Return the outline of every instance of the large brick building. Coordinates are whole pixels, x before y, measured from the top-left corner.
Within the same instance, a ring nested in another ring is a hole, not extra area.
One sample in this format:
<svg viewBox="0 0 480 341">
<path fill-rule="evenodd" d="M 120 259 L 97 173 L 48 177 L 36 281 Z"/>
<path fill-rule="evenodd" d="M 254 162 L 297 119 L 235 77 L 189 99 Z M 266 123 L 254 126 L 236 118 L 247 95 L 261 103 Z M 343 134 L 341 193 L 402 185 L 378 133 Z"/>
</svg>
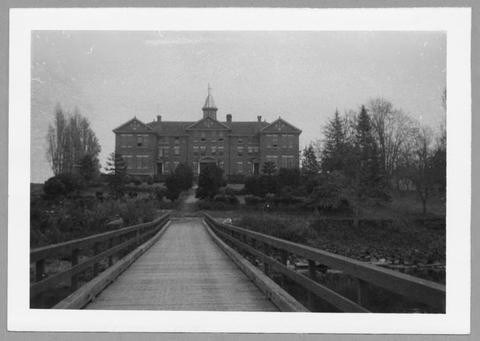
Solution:
<svg viewBox="0 0 480 341">
<path fill-rule="evenodd" d="M 269 124 L 258 115 L 256 121 L 235 121 L 231 115 L 226 115 L 226 121 L 217 120 L 217 109 L 209 88 L 203 109 L 203 118 L 195 122 L 175 121 L 163 121 L 161 116 L 157 116 L 157 120 L 149 123 L 142 122 L 135 117 L 114 130 L 116 138 L 115 145 L 116 153 L 121 154 L 126 163 L 128 173 L 134 175 L 146 175 L 153 176 L 168 173 L 174 170 L 179 163 L 185 163 L 191 166 L 195 174 L 199 173 L 203 165 L 210 163 L 215 163 L 222 168 L 227 176 L 260 174 L 264 162 L 269 161 L 276 162 L 278 168 L 299 168 L 299 136 L 302 131 L 280 118 Z"/>
</svg>

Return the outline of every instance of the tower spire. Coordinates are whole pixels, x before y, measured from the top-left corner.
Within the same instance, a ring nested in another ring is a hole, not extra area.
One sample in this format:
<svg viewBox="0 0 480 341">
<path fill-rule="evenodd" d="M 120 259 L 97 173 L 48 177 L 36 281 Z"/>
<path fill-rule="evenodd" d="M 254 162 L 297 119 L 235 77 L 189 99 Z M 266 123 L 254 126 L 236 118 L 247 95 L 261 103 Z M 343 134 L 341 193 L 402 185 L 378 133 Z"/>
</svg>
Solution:
<svg viewBox="0 0 480 341">
<path fill-rule="evenodd" d="M 208 92 L 207 97 L 205 101 L 205 103 L 202 109 L 204 114 L 204 118 L 209 117 L 215 120 L 217 119 L 216 116 L 217 108 L 214 101 L 213 97 L 211 93 L 212 88 L 211 87 L 209 82 L 208 85 Z"/>
</svg>

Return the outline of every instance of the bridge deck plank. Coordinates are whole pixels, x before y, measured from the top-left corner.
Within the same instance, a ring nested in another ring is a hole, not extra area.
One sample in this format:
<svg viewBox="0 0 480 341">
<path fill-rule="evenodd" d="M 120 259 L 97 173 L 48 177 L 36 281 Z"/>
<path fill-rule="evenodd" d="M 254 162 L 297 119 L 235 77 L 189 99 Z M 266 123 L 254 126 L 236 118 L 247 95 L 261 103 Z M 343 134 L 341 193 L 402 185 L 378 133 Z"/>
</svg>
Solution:
<svg viewBox="0 0 480 341">
<path fill-rule="evenodd" d="M 278 310 L 216 245 L 206 231 L 200 218 L 183 218 L 173 220 L 171 225 L 160 240 L 154 245 L 115 281 L 108 287 L 92 302 L 85 308 L 90 309 L 160 310 L 210 310 L 233 311 L 274 311 Z"/>
</svg>

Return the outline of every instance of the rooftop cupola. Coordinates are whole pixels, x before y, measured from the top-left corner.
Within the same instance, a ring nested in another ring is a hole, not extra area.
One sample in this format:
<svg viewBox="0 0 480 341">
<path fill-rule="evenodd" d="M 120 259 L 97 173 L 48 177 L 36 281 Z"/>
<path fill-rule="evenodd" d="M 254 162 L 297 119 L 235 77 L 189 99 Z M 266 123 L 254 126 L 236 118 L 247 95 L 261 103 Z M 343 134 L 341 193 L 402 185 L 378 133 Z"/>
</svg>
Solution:
<svg viewBox="0 0 480 341">
<path fill-rule="evenodd" d="M 204 105 L 202 109 L 203 113 L 203 118 L 205 118 L 209 117 L 215 120 L 217 120 L 216 114 L 218 109 L 217 108 L 214 101 L 213 97 L 211 93 L 211 88 L 209 84 L 208 86 L 208 94 Z"/>
</svg>

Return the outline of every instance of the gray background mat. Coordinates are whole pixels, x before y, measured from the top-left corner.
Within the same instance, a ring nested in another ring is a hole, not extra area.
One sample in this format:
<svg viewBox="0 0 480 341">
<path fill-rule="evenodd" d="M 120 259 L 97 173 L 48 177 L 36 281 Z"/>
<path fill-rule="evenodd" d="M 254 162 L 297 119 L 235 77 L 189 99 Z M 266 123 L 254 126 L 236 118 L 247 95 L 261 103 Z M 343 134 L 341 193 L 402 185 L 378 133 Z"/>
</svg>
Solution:
<svg viewBox="0 0 480 341">
<path fill-rule="evenodd" d="M 479 201 L 480 197 L 480 179 L 477 175 L 480 170 L 480 158 L 477 152 L 480 148 L 480 137 L 476 132 L 480 131 L 480 119 L 474 114 L 480 105 L 480 97 L 478 93 L 480 74 L 479 62 L 480 58 L 479 40 L 480 28 L 479 20 L 480 12 L 480 1 L 445 0 L 415 1 L 381 0 L 291 1 L 249 1 L 235 0 L 197 1 L 193 0 L 173 1 L 159 1 L 139 0 L 135 1 L 107 0 L 102 1 L 74 0 L 65 1 L 57 0 L 2 0 L 0 4 L 0 128 L 0 187 L 2 198 L 0 202 L 0 303 L 0 340 L 83 340 L 87 339 L 124 341 L 134 338 L 138 341 L 149 340 L 278 340 L 395 340 L 473 340 L 480 339 L 479 312 L 480 291 L 479 268 L 476 263 L 480 258 L 479 248 L 480 234 L 476 227 L 480 221 Z M 471 230 L 472 258 L 471 335 L 463 336 L 437 335 L 357 335 L 267 334 L 195 334 L 179 333 L 175 334 L 157 333 L 58 333 L 8 332 L 6 328 L 7 315 L 7 203 L 8 175 L 8 42 L 9 8 L 20 7 L 167 7 L 303 7 L 328 8 L 337 7 L 341 8 L 356 7 L 472 7 L 472 175 L 472 219 Z"/>
</svg>

